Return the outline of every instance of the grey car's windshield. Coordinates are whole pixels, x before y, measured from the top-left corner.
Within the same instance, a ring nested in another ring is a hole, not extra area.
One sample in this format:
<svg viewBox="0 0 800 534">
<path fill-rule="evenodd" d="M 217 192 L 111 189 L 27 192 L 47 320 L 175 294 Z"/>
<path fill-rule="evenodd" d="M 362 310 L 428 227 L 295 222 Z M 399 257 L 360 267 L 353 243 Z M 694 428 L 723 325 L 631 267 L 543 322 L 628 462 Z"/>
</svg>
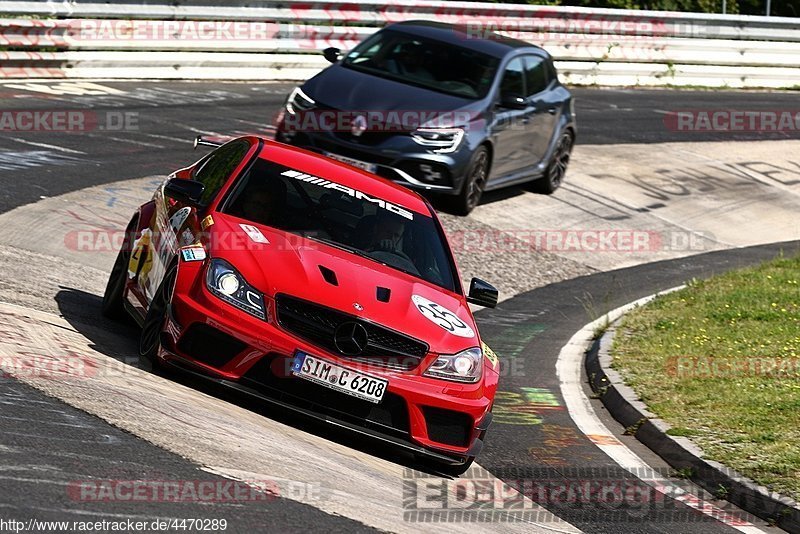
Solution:
<svg viewBox="0 0 800 534">
<path fill-rule="evenodd" d="M 346 186 L 324 177 L 310 175 L 280 164 L 259 158 L 242 177 L 221 211 L 249 221 L 283 230 L 369 259 L 452 291 L 458 286 L 452 259 L 444 244 L 444 237 L 439 226 L 432 217 L 413 212 L 403 207 Z"/>
<path fill-rule="evenodd" d="M 350 51 L 342 61 L 343 66 L 383 77 L 409 83 L 439 92 L 471 99 L 480 99 L 486 95 L 496 74 L 499 62 L 497 58 L 478 52 L 443 42 L 424 39 L 401 32 L 383 30 L 370 37 Z"/>
</svg>

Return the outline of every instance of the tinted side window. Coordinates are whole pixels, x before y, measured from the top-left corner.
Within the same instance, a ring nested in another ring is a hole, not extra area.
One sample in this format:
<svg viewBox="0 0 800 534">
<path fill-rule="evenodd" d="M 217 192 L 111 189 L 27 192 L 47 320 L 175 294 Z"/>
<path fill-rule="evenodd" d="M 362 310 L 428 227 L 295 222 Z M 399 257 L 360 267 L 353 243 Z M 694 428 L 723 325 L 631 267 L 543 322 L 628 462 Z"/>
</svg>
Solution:
<svg viewBox="0 0 800 534">
<path fill-rule="evenodd" d="M 549 82 L 548 68 L 546 59 L 535 56 L 525 56 L 525 74 L 527 93 L 525 96 L 532 96 L 546 89 Z"/>
<path fill-rule="evenodd" d="M 501 92 L 501 96 L 508 96 L 512 95 L 523 96 L 525 95 L 524 84 L 524 70 L 522 58 L 516 58 L 509 63 L 504 72 L 500 88 Z"/>
<path fill-rule="evenodd" d="M 203 183 L 205 188 L 201 198 L 201 203 L 206 206 L 211 202 L 230 176 L 233 171 L 239 164 L 248 152 L 250 145 L 247 141 L 239 140 L 227 144 L 217 149 L 208 156 L 195 171 L 194 179 Z"/>
</svg>

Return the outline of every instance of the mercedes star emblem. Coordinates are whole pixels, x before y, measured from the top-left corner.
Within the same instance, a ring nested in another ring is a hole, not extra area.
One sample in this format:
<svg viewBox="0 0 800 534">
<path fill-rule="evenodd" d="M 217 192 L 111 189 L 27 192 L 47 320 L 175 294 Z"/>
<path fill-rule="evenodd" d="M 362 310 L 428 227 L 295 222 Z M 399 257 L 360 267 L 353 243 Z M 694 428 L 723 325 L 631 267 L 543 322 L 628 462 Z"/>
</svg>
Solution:
<svg viewBox="0 0 800 534">
<path fill-rule="evenodd" d="M 334 342 L 337 349 L 343 354 L 349 356 L 356 356 L 362 354 L 366 348 L 368 343 L 368 332 L 364 326 L 356 322 L 347 322 L 340 325 L 336 330 L 334 334 Z"/>
</svg>

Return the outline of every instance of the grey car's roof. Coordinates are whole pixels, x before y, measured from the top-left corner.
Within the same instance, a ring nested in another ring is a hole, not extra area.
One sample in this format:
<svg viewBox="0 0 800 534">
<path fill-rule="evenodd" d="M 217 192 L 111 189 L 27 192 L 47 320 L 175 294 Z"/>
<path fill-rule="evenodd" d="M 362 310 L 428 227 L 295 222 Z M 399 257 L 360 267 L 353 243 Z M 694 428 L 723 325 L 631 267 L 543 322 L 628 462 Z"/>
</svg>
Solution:
<svg viewBox="0 0 800 534">
<path fill-rule="evenodd" d="M 456 45 L 500 58 L 504 57 L 510 52 L 517 49 L 525 49 L 547 55 L 543 49 L 530 43 L 520 40 L 502 36 L 492 32 L 484 27 L 482 23 L 476 22 L 475 26 L 469 25 L 456 25 L 432 21 L 416 20 L 395 23 L 386 28 L 399 31 L 409 34 Z"/>
</svg>

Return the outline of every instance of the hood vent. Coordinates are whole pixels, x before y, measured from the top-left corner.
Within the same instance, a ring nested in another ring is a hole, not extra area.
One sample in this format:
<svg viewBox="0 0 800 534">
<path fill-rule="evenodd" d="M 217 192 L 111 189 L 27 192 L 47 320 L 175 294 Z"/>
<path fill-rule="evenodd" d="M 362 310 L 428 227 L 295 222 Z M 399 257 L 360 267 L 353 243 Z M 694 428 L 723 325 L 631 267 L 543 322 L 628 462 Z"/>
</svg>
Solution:
<svg viewBox="0 0 800 534">
<path fill-rule="evenodd" d="M 319 265 L 319 269 L 325 281 L 334 286 L 338 286 L 338 280 L 336 275 L 334 271 L 326 267 Z"/>
<path fill-rule="evenodd" d="M 391 294 L 391 290 L 387 288 L 381 287 L 377 287 L 376 297 L 378 301 L 383 302 L 389 302 Z"/>
</svg>

